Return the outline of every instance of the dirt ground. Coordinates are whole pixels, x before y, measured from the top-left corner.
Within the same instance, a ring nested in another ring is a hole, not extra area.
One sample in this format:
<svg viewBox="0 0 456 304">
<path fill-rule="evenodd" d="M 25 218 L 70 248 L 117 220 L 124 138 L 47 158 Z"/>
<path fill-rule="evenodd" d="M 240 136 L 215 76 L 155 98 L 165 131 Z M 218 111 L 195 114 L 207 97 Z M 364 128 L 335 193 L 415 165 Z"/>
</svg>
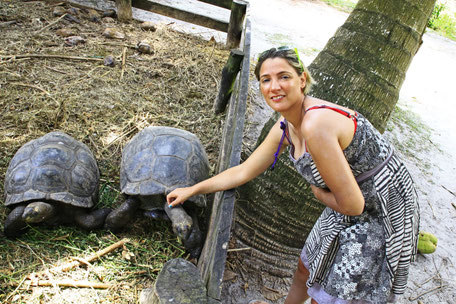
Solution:
<svg viewBox="0 0 456 304">
<path fill-rule="evenodd" d="M 3 234 L 3 225 L 10 210 L 3 206 L 5 174 L 12 157 L 22 145 L 49 132 L 59 130 L 86 144 L 95 156 L 101 175 L 98 207 L 117 207 L 126 199 L 120 194 L 119 177 L 121 152 L 126 143 L 140 130 L 148 126 L 165 126 L 183 129 L 196 134 L 203 144 L 213 169 L 217 161 L 224 114 L 214 115 L 213 105 L 217 92 L 218 79 L 229 52 L 213 40 L 208 40 L 174 31 L 166 24 L 157 24 L 154 29 L 142 29 L 140 21 L 122 24 L 112 17 L 102 17 L 101 13 L 78 8 L 61 1 L 38 1 L 0 0 L 0 195 L 1 199 L 0 212 L 0 303 L 137 303 L 140 291 L 152 285 L 159 271 L 167 260 L 177 257 L 189 258 L 182 244 L 172 232 L 170 223 L 144 219 L 139 212 L 137 219 L 121 232 L 115 234 L 102 229 L 88 232 L 71 226 L 32 225 L 28 232 L 16 239 L 6 238 Z M 65 272 L 52 270 L 53 266 L 75 258 L 84 260 L 96 251 L 107 247 L 123 238 L 130 239 L 125 245 L 93 261 L 90 265 Z M 56 282 L 102 281 L 110 289 L 82 288 L 59 288 Z M 51 281 L 54 286 L 26 288 L 32 282 L 28 278 Z M 149 43 L 153 52 L 142 53 L 137 47 L 138 42 Z M 104 63 L 107 58 L 114 61 L 114 65 Z M 117 39 L 109 34 L 115 32 Z"/>
</svg>

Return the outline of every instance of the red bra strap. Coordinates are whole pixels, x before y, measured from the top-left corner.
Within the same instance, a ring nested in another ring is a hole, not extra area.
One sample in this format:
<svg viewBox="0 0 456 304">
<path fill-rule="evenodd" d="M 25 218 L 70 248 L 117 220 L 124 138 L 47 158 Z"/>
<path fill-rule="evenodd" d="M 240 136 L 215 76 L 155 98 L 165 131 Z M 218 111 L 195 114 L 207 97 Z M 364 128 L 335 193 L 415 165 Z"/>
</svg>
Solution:
<svg viewBox="0 0 456 304">
<path fill-rule="evenodd" d="M 306 112 L 312 110 L 316 109 L 320 109 L 325 108 L 330 109 L 339 113 L 353 120 L 354 124 L 354 133 L 356 133 L 357 125 L 357 117 L 358 115 L 356 111 L 355 114 L 352 114 L 346 111 L 336 107 L 333 107 L 325 105 L 318 105 L 316 106 L 310 107 L 310 108 L 306 110 Z"/>
</svg>

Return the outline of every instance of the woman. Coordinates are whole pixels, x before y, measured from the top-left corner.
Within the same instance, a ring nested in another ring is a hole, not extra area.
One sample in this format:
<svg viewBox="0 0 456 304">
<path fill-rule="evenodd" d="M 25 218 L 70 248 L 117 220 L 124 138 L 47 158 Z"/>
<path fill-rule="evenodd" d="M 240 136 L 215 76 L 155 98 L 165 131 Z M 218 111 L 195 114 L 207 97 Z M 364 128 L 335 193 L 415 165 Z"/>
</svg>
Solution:
<svg viewBox="0 0 456 304">
<path fill-rule="evenodd" d="M 255 72 L 263 95 L 268 105 L 282 116 L 272 128 L 265 139 L 246 161 L 192 187 L 175 189 L 166 198 L 171 207 L 181 204 L 191 196 L 234 188 L 251 180 L 271 166 L 285 147 L 290 146 L 290 157 L 299 173 L 309 182 L 315 197 L 327 206 L 315 224 L 305 243 L 285 304 L 302 303 L 310 296 L 313 303 L 386 303 L 404 292 L 410 263 L 415 258 L 418 233 L 419 209 L 412 179 L 404 166 L 392 152 L 392 148 L 362 115 L 350 109 L 307 95 L 313 82 L 309 73 L 300 60 L 296 50 L 283 47 L 267 50 L 261 54 Z"/>
</svg>

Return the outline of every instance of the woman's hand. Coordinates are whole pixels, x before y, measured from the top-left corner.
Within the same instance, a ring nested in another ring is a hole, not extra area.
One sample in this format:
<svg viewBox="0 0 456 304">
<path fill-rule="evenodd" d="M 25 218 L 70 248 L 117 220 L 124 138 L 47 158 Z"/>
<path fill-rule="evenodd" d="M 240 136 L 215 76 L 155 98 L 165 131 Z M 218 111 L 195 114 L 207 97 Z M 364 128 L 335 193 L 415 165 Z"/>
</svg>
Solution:
<svg viewBox="0 0 456 304">
<path fill-rule="evenodd" d="M 170 208 L 171 208 L 178 205 L 183 203 L 189 198 L 194 195 L 194 191 L 192 187 L 188 187 L 184 188 L 178 188 L 169 193 L 166 198 Z"/>
<path fill-rule="evenodd" d="M 326 195 L 332 193 L 327 189 L 320 188 L 314 185 L 310 185 L 312 191 L 314 195 L 318 200 L 323 201 L 322 197 L 324 197 Z"/>
</svg>

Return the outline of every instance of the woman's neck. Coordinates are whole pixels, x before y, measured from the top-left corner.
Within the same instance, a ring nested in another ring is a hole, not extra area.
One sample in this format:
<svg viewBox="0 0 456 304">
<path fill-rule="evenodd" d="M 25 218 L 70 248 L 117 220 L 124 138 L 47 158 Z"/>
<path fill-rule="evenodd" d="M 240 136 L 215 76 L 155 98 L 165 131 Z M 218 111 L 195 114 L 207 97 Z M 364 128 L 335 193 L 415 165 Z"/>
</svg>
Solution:
<svg viewBox="0 0 456 304">
<path fill-rule="evenodd" d="M 299 128 L 300 124 L 301 125 L 304 118 L 305 112 L 305 107 L 307 95 L 304 95 L 301 103 L 296 103 L 294 107 L 293 107 L 287 111 L 281 113 L 284 118 L 295 128 Z"/>
</svg>

